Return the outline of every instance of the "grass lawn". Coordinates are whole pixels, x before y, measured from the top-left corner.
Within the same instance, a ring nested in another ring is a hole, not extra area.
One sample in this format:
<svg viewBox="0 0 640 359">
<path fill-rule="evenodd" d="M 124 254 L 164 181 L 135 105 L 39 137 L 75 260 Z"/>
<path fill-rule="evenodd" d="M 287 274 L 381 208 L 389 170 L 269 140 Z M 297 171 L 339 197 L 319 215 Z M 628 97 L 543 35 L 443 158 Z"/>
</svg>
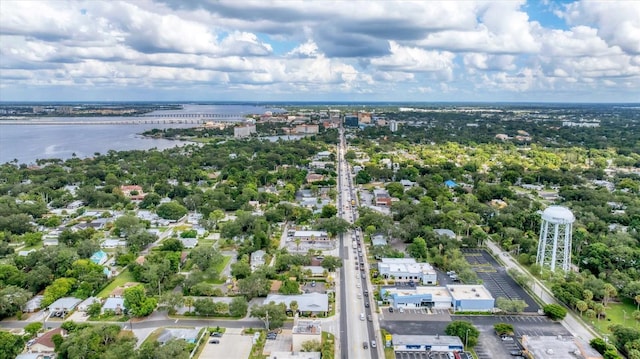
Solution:
<svg viewBox="0 0 640 359">
<path fill-rule="evenodd" d="M 632 314 L 636 309 L 636 305 L 630 300 L 626 300 L 622 303 L 611 303 L 607 305 L 606 314 L 606 319 L 600 319 L 600 320 L 583 317 L 586 322 L 593 321 L 594 326 L 601 334 L 612 334 L 608 329 L 609 326 L 615 324 L 621 324 L 630 327 L 636 327 L 640 326 L 640 323 L 633 318 Z M 626 311 L 626 320 L 624 319 Z"/>
<path fill-rule="evenodd" d="M 214 267 L 217 273 L 222 273 L 223 270 L 229 262 L 231 258 L 230 256 L 222 256 L 224 257 L 220 264 Z M 221 284 L 225 282 L 225 279 L 219 278 L 221 279 L 215 280 L 217 281 L 212 281 L 213 284 Z"/>
<path fill-rule="evenodd" d="M 128 282 L 133 282 L 135 281 L 132 275 L 127 268 L 121 273 L 108 285 L 99 293 L 98 293 L 97 297 L 102 298 L 107 298 L 111 292 L 117 287 L 122 285 Z"/>
</svg>

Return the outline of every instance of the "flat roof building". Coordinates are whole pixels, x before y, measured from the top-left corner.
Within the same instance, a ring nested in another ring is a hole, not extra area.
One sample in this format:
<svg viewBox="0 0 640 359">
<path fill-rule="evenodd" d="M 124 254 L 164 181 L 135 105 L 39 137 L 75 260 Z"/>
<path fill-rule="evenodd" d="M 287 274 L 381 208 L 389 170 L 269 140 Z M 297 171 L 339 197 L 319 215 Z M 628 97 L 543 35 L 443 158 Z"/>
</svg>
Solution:
<svg viewBox="0 0 640 359">
<path fill-rule="evenodd" d="M 565 358 L 590 359 L 601 359 L 604 357 L 589 345 L 579 338 L 568 336 L 530 336 L 524 335 L 522 338 L 522 343 L 525 349 L 532 354 L 534 358 L 539 358 L 558 359 Z"/>
<path fill-rule="evenodd" d="M 315 314 L 326 313 L 328 310 L 329 304 L 328 295 L 323 293 L 313 293 L 308 293 L 296 295 L 269 294 L 264 301 L 264 304 L 268 304 L 272 301 L 276 303 L 276 304 L 283 303 L 289 308 L 292 301 L 296 301 L 298 305 L 298 312 L 307 312 Z"/>
<path fill-rule="evenodd" d="M 292 330 L 292 348 L 294 352 L 300 352 L 302 349 L 302 343 L 310 341 L 315 341 L 322 342 L 322 328 L 320 320 L 313 320 L 296 318 Z"/>
<path fill-rule="evenodd" d="M 446 352 L 463 351 L 463 344 L 460 338 L 456 336 L 436 335 L 393 335 L 392 339 L 394 351 L 439 351 Z"/>
<path fill-rule="evenodd" d="M 426 262 L 418 263 L 412 258 L 382 258 L 381 262 L 378 265 L 379 274 L 386 278 L 393 278 L 398 282 L 414 282 L 417 284 L 430 284 L 435 285 L 437 282 L 437 274 L 433 266 Z"/>
<path fill-rule="evenodd" d="M 490 311 L 494 308 L 495 300 L 487 289 L 482 285 L 447 285 L 446 287 L 451 295 L 454 311 Z"/>
<path fill-rule="evenodd" d="M 412 288 L 407 288 L 387 287 L 381 288 L 381 294 L 382 298 L 388 300 L 395 309 L 403 308 L 426 307 L 440 309 L 447 309 L 451 308 L 452 302 L 452 298 L 448 291 L 445 287 L 433 287 L 420 286 Z"/>
</svg>

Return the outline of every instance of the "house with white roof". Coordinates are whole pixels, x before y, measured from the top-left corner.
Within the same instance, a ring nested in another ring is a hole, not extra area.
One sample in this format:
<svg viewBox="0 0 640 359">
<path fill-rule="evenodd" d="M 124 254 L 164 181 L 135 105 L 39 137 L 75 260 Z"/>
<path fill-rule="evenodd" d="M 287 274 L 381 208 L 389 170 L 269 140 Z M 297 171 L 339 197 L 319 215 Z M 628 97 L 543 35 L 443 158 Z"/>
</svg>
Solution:
<svg viewBox="0 0 640 359">
<path fill-rule="evenodd" d="M 181 238 L 181 237 L 177 239 L 183 244 L 184 248 L 188 248 L 189 249 L 194 248 L 196 247 L 198 243 L 198 239 L 196 238 Z"/>
<path fill-rule="evenodd" d="M 263 250 L 259 250 L 252 253 L 251 252 L 250 261 L 251 270 L 254 271 L 259 267 L 265 264 L 265 260 L 266 252 Z"/>
</svg>

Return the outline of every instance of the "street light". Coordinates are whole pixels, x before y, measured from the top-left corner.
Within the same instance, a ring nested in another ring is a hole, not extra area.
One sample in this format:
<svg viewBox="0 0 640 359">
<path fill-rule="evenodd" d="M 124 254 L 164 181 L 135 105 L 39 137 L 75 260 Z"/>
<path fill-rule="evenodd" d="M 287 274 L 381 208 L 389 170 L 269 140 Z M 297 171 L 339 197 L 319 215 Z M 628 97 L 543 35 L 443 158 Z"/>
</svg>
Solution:
<svg viewBox="0 0 640 359">
<path fill-rule="evenodd" d="M 465 341 L 465 349 L 467 349 L 468 345 L 468 334 L 470 329 L 468 329 L 466 330 Z"/>
</svg>

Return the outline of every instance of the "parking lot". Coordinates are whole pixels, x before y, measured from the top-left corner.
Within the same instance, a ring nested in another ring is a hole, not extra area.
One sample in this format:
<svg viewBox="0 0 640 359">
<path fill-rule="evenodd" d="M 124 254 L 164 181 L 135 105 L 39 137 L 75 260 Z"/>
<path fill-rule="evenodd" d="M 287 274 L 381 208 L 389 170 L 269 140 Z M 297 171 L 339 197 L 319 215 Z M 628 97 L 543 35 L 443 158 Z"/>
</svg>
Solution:
<svg viewBox="0 0 640 359">
<path fill-rule="evenodd" d="M 524 300 L 528 306 L 525 308 L 524 312 L 537 312 L 540 308 L 530 295 L 511 278 L 507 273 L 504 267 L 500 266 L 496 260 L 488 253 L 482 249 L 463 249 L 464 258 L 471 264 L 472 268 L 478 275 L 487 289 L 495 299 L 501 297 L 518 300 Z"/>
<path fill-rule="evenodd" d="M 200 358 L 248 358 L 252 347 L 252 336 L 248 335 L 241 335 L 242 329 L 238 328 L 227 328 L 222 338 L 214 338 L 219 340 L 219 344 L 213 344 L 209 343 L 209 338 L 207 338 L 207 343 L 200 356 Z"/>
<path fill-rule="evenodd" d="M 273 352 L 290 352 L 292 348 L 292 335 L 290 329 L 283 329 L 281 333 L 277 335 L 276 340 L 266 340 L 263 352 L 264 355 L 269 355 Z"/>
<path fill-rule="evenodd" d="M 405 320 L 414 320 L 437 321 L 450 321 L 450 315 L 447 309 L 412 308 L 403 308 L 402 311 L 395 308 L 393 312 L 389 312 L 389 307 L 383 307 L 379 316 L 381 319 L 402 321 Z"/>
</svg>

